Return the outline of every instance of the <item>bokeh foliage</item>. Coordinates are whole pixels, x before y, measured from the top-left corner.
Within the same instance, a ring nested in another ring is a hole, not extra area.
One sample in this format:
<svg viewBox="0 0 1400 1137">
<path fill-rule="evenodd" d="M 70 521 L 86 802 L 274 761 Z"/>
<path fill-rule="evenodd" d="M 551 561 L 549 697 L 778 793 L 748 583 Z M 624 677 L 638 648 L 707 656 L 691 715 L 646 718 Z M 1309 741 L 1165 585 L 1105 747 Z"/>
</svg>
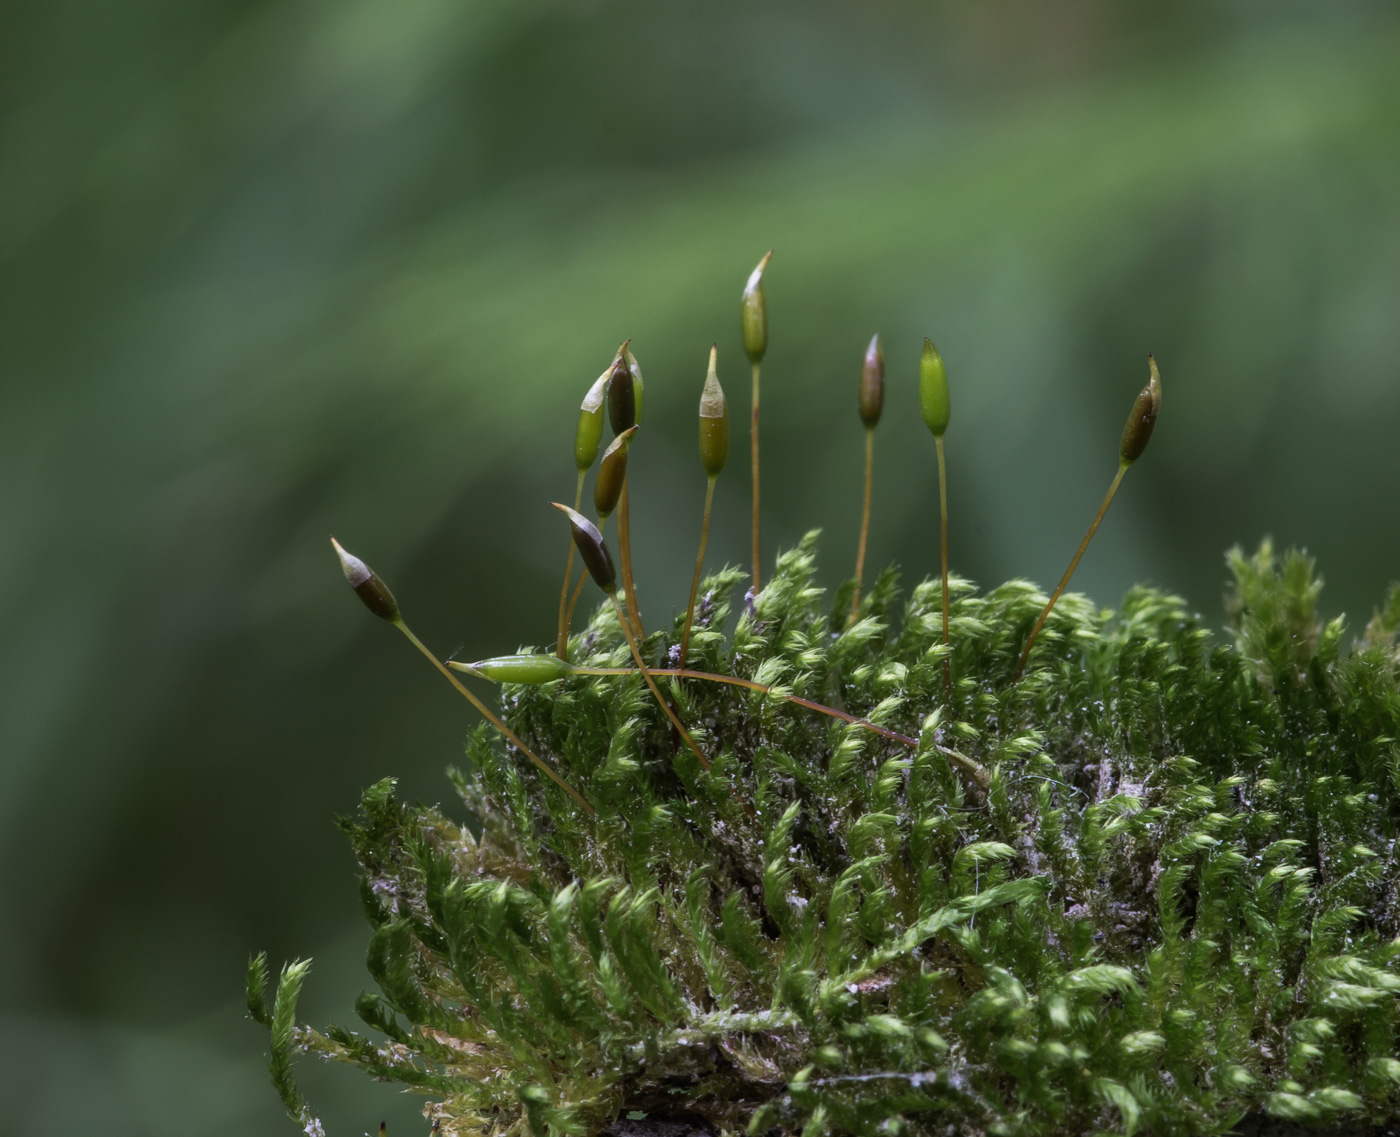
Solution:
<svg viewBox="0 0 1400 1137">
<path fill-rule="evenodd" d="M 958 388 L 951 452 L 955 567 L 973 579 L 1054 578 L 1096 499 L 1147 348 L 1164 360 L 1168 419 L 1079 581 L 1094 596 L 1152 578 L 1215 612 L 1221 548 L 1266 532 L 1325 551 L 1331 602 L 1363 617 L 1400 560 L 1400 532 L 1376 520 L 1373 502 L 1392 497 L 1400 237 L 1394 13 L 1388 4 L 1287 5 L 943 4 L 684 4 L 209 2 L 58 0 L 0 9 L 0 372 L 4 385 L 0 572 L 12 603 L 0 655 L 0 826 L 8 865 L 1 1024 L 13 1124 L 32 1129 L 58 1094 L 80 1102 L 69 1121 L 117 1133 L 241 1131 L 265 1117 L 230 974 L 254 944 L 354 974 L 360 965 L 341 891 L 351 868 L 326 818 L 390 771 L 412 796 L 432 796 L 461 747 L 463 715 L 413 659 L 361 629 L 326 564 L 325 533 L 338 532 L 387 574 L 431 643 L 481 656 L 546 638 L 562 541 L 542 502 L 567 490 L 573 407 L 621 338 L 631 334 L 649 378 L 649 443 L 636 452 L 638 573 L 658 613 L 682 603 L 699 484 L 690 419 L 709 342 L 720 340 L 721 378 L 743 384 L 733 299 L 756 254 L 775 244 L 766 430 L 769 550 L 822 524 L 830 551 L 853 545 L 860 440 L 853 393 L 861 346 L 877 328 L 887 343 L 892 383 L 877 456 L 872 561 L 923 570 L 936 549 L 926 439 L 895 411 L 923 334 L 936 336 Z M 713 560 L 743 559 L 744 485 L 721 482 Z M 344 1124 L 367 1128 L 385 1105 L 341 1084 Z"/>
</svg>

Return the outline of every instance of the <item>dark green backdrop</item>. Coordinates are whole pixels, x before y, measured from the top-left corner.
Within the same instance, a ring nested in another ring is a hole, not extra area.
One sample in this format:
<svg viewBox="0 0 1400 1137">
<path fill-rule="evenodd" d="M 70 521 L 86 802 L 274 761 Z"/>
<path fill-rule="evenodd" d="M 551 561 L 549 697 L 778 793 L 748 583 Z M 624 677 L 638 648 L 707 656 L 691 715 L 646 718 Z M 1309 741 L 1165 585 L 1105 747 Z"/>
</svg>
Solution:
<svg viewBox="0 0 1400 1137">
<path fill-rule="evenodd" d="M 1395 432 L 1400 418 L 1400 24 L 1394 4 L 1021 2 L 636 2 L 532 0 L 54 0 L 0 6 L 0 574 L 0 837 L 5 865 L 0 939 L 0 1093 L 10 1131 L 197 1135 L 289 1132 L 260 1070 L 264 1038 L 240 1012 L 242 966 L 250 949 L 318 957 L 303 1007 L 312 1019 L 350 1018 L 364 941 L 349 855 L 332 823 L 371 779 L 397 774 L 410 794 L 438 800 L 472 712 L 344 589 L 325 538 L 332 531 L 383 572 L 430 643 L 475 657 L 549 639 L 565 534 L 546 501 L 572 492 L 571 435 L 578 398 L 628 335 L 648 377 L 646 432 L 633 450 L 638 577 L 653 620 L 683 604 L 703 488 L 693 418 L 711 340 L 732 400 L 747 398 L 736 305 L 745 274 L 769 245 L 772 346 L 765 372 L 767 552 L 822 525 L 827 583 L 851 571 L 861 445 L 854 386 L 867 337 L 885 335 L 890 391 L 878 439 L 872 560 L 922 576 L 936 563 L 934 457 L 913 394 L 920 337 L 933 335 L 950 367 L 954 412 L 949 445 L 954 566 L 979 581 L 1057 577 L 1113 471 L 1117 436 L 1152 349 L 1163 365 L 1164 416 L 1076 582 L 1106 605 L 1139 579 L 1177 589 L 1218 625 L 1224 548 L 1268 534 L 1315 551 L 1330 582 L 1324 604 L 1361 624 L 1400 565 Z M 305 1079 L 334 1134 L 420 1131 L 412 1102 L 333 1070 L 307 1069 Z M 748 479 L 739 460 L 721 480 L 712 561 L 745 559 Z"/>
</svg>

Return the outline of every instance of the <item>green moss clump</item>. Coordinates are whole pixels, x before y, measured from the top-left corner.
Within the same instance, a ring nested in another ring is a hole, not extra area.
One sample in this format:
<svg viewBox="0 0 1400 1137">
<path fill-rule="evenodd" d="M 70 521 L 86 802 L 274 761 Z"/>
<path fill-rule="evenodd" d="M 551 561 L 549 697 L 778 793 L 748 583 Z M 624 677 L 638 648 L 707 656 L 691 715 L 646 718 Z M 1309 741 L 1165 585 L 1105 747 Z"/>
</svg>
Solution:
<svg viewBox="0 0 1400 1137">
<path fill-rule="evenodd" d="M 1319 622 L 1317 579 L 1304 555 L 1232 554 L 1231 643 L 1220 644 L 1177 598 L 1139 587 L 1113 612 L 1068 595 L 1053 612 L 1019 684 L 1010 677 L 1045 595 L 1021 580 L 983 594 L 954 581 L 951 705 L 943 688 L 939 585 L 924 582 L 902 603 L 893 572 L 881 576 L 848 629 L 849 584 L 829 600 L 814 585 L 814 535 L 781 558 L 776 575 L 723 635 L 740 572 L 707 580 L 691 666 L 748 677 L 858 714 L 921 741 L 914 749 L 765 694 L 690 680 L 671 684 L 675 703 L 714 765 L 703 771 L 634 674 L 503 689 L 502 717 L 598 807 L 595 820 L 482 728 L 470 737 L 458 816 L 397 800 L 391 780 L 372 787 L 346 829 L 363 869 L 362 901 L 373 930 L 367 965 L 380 990 L 355 1005 L 369 1032 L 292 1026 L 304 964 L 285 973 L 271 1012 L 264 1005 L 265 963 L 250 969 L 250 1007 L 273 1030 L 273 1079 L 302 1126 L 319 1131 L 290 1077 L 293 1051 L 321 1054 L 423 1092 L 444 1134 L 591 1135 L 625 1112 L 694 1120 L 722 1132 L 1080 1134 L 1094 1132 L 1225 1133 L 1249 1111 L 1320 1126 L 1400 1118 L 1400 914 L 1397 818 L 1400 814 L 1400 592 L 1347 651 L 1341 621 Z M 613 615 L 601 610 L 571 656 L 595 666 L 629 664 Z M 664 667 L 680 639 L 677 626 L 647 639 L 648 660 Z M 972 758 L 986 777 L 973 778 L 939 746 Z"/>
</svg>

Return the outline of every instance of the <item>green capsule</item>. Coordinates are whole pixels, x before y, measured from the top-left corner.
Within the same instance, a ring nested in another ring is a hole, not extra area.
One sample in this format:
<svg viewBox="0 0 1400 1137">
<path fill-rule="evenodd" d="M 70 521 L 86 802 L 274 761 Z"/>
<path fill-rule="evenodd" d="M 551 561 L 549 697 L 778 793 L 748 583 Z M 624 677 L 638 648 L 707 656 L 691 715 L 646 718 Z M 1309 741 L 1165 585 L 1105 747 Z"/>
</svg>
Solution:
<svg viewBox="0 0 1400 1137">
<path fill-rule="evenodd" d="M 1138 395 L 1128 418 L 1120 443 L 1120 456 L 1123 466 L 1129 466 L 1140 457 L 1148 445 L 1160 410 L 1161 392 L 1159 372 L 1153 356 L 1148 354 L 1150 376 L 1149 383 Z"/>
<path fill-rule="evenodd" d="M 595 508 L 600 519 L 608 517 L 617 507 L 626 477 L 628 447 L 639 427 L 633 425 L 618 435 L 604 452 L 594 484 L 594 494 Z"/>
<path fill-rule="evenodd" d="M 604 413 L 603 408 L 608 378 L 612 369 L 611 365 L 589 389 L 581 405 L 575 441 L 575 457 L 578 470 L 583 473 L 590 468 L 597 456 L 602 434 Z"/>
<path fill-rule="evenodd" d="M 708 372 L 699 405 L 699 448 L 702 464 L 708 476 L 712 478 L 717 476 L 725 466 L 729 452 L 730 438 L 726 399 L 717 376 L 717 347 L 712 345 L 709 360 Z"/>
<path fill-rule="evenodd" d="M 556 502 L 551 504 L 568 516 L 575 544 L 586 567 L 597 585 L 610 597 L 617 593 L 616 575 L 613 562 L 599 530 L 594 524 L 581 514 L 567 506 Z"/>
<path fill-rule="evenodd" d="M 926 338 L 920 364 L 920 400 L 922 413 L 925 423 L 935 437 L 941 438 L 947 429 L 950 415 L 950 399 L 945 367 L 942 358 L 930 340 Z"/>
<path fill-rule="evenodd" d="M 373 614 L 391 622 L 397 622 L 401 619 L 398 605 L 390 590 L 363 561 L 349 553 L 332 536 L 331 541 L 347 580 L 366 606 Z"/>
<path fill-rule="evenodd" d="M 872 337 L 863 362 L 859 385 L 859 406 L 860 416 L 866 427 L 875 427 L 882 414 L 885 381 L 884 377 L 885 365 L 882 346 L 878 334 Z"/>
<path fill-rule="evenodd" d="M 455 670 L 461 670 L 494 682 L 539 685 L 568 677 L 574 670 L 570 664 L 554 655 L 538 654 L 518 654 L 491 658 L 464 665 L 453 665 Z"/>
<path fill-rule="evenodd" d="M 763 284 L 763 274 L 774 252 L 770 249 L 752 272 L 743 291 L 741 302 L 741 326 L 744 348 L 751 362 L 760 363 L 766 352 L 768 337 L 768 322 Z"/>
</svg>

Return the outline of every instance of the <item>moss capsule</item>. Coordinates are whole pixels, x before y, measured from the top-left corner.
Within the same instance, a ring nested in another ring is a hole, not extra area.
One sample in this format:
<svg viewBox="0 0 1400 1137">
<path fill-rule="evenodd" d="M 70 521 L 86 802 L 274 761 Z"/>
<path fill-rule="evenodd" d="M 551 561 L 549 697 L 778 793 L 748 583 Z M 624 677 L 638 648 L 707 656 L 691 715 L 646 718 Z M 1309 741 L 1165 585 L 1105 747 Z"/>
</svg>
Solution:
<svg viewBox="0 0 1400 1137">
<path fill-rule="evenodd" d="M 603 592 L 610 597 L 615 596 L 617 589 L 616 575 L 612 559 L 597 527 L 583 515 L 565 505 L 556 502 L 551 504 L 565 514 L 569 519 L 575 544 L 583 561 L 591 576 Z"/>
<path fill-rule="evenodd" d="M 629 340 L 621 346 L 607 378 L 606 388 L 610 424 L 615 434 L 620 434 L 630 427 L 641 423 L 644 399 L 644 385 L 640 368 L 635 357 L 628 347 Z"/>
<path fill-rule="evenodd" d="M 627 453 L 630 442 L 639 428 L 634 425 L 619 434 L 604 452 L 594 484 L 594 498 L 596 511 L 600 518 L 606 518 L 616 509 L 623 490 L 627 468 Z"/>
<path fill-rule="evenodd" d="M 345 577 L 365 605 L 373 614 L 391 622 L 398 622 L 400 618 L 399 608 L 391 591 L 363 561 L 348 552 L 332 537 L 331 542 L 338 557 Z"/>
<path fill-rule="evenodd" d="M 751 363 L 760 363 L 765 354 L 768 340 L 768 322 L 763 284 L 763 274 L 774 251 L 769 250 L 752 272 L 743 291 L 741 302 L 741 328 L 744 347 Z"/>
<path fill-rule="evenodd" d="M 634 410 L 632 425 L 640 425 L 643 420 L 644 398 L 644 384 L 642 374 L 635 356 L 625 344 L 622 349 L 622 355 L 632 379 Z"/>
<path fill-rule="evenodd" d="M 587 471 L 592 465 L 597 456 L 603 429 L 604 407 L 608 378 L 612 370 L 611 366 L 589 389 L 581 405 L 576 433 L 575 448 L 576 465 L 580 472 Z"/>
<path fill-rule="evenodd" d="M 624 360 L 620 357 L 612 368 L 607 384 L 608 413 L 611 426 L 615 434 L 619 435 L 635 423 L 635 395 L 630 372 Z"/>
<path fill-rule="evenodd" d="M 554 655 L 538 654 L 518 654 L 491 658 L 464 665 L 452 664 L 453 668 L 494 682 L 539 685 L 568 677 L 574 670 L 570 664 Z"/>
<path fill-rule="evenodd" d="M 868 427 L 874 427 L 880 419 L 883 406 L 885 379 L 885 365 L 882 347 L 878 333 L 872 337 L 863 362 L 859 385 L 859 410 L 862 421 Z"/>
<path fill-rule="evenodd" d="M 1159 413 L 1161 398 L 1160 376 L 1153 355 L 1148 356 L 1150 376 L 1148 385 L 1138 394 L 1127 421 L 1120 443 L 1120 457 L 1123 465 L 1130 465 L 1140 457 L 1148 445 Z"/>
<path fill-rule="evenodd" d="M 945 367 L 941 356 L 930 340 L 926 338 L 920 363 L 920 404 L 925 423 L 936 438 L 941 438 L 946 431 L 950 415 L 950 399 Z"/>
<path fill-rule="evenodd" d="M 709 358 L 708 371 L 699 405 L 699 451 L 703 467 L 710 478 L 716 477 L 723 469 L 729 453 L 730 435 L 726 400 L 717 376 L 717 347 L 712 345 Z"/>
</svg>

